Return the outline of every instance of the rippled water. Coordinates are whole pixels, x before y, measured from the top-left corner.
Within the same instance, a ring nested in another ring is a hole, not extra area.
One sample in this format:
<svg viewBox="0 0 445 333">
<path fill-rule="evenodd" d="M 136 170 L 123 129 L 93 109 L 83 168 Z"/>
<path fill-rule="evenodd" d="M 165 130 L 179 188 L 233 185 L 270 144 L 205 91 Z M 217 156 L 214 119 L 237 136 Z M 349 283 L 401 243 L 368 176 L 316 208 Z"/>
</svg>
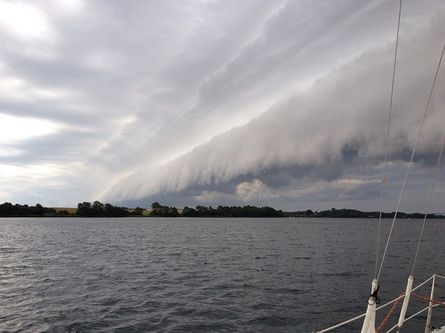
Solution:
<svg viewBox="0 0 445 333">
<path fill-rule="evenodd" d="M 7 332 L 311 332 L 363 312 L 369 291 L 373 265 L 376 220 L 306 219 L 167 219 L 146 218 L 103 219 L 0 219 L 0 331 Z M 385 302 L 403 290 L 420 220 L 401 220 L 396 229 L 396 238 L 391 247 L 382 279 L 381 298 Z M 444 249 L 445 221 L 428 221 L 423 249 L 416 276 L 419 281 L 431 275 L 445 271 Z M 445 319 L 437 310 L 437 321 Z M 343 331 L 351 331 L 354 325 Z"/>
</svg>

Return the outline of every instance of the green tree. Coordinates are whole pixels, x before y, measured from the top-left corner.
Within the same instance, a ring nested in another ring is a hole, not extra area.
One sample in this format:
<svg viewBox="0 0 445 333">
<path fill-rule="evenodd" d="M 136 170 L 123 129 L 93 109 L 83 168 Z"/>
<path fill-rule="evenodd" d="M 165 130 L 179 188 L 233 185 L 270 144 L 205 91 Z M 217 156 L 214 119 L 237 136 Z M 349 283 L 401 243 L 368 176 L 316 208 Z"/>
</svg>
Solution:
<svg viewBox="0 0 445 333">
<path fill-rule="evenodd" d="M 134 210 L 133 215 L 135 215 L 142 216 L 143 214 L 143 209 L 139 207 L 136 207 Z"/>
</svg>

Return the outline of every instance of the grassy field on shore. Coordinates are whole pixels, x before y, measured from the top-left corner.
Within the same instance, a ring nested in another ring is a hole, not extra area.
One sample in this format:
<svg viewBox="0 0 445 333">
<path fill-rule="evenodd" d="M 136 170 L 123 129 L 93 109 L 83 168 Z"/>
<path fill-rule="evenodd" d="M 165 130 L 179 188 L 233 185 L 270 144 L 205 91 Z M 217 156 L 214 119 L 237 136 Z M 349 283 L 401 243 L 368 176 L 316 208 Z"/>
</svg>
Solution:
<svg viewBox="0 0 445 333">
<path fill-rule="evenodd" d="M 76 212 L 77 208 L 67 207 L 49 207 L 55 209 L 58 213 L 63 211 L 67 211 L 69 214 L 73 214 L 73 216 Z"/>
</svg>

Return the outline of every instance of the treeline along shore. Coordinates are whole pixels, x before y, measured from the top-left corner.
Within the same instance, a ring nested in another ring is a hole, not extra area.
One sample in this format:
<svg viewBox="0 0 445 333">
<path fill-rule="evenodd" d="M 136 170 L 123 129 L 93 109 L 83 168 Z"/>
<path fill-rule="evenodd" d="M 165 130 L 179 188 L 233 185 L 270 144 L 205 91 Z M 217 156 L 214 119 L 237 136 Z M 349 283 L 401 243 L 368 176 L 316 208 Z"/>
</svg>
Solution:
<svg viewBox="0 0 445 333">
<path fill-rule="evenodd" d="M 337 209 L 333 208 L 329 210 L 316 211 L 308 210 L 301 211 L 285 212 L 266 206 L 262 207 L 250 206 L 218 206 L 215 208 L 203 206 L 189 207 L 185 207 L 181 209 L 174 207 L 161 205 L 157 202 L 152 203 L 150 209 L 138 207 L 134 208 L 122 207 L 96 201 L 94 202 L 83 202 L 78 204 L 76 208 L 64 208 L 44 207 L 39 204 L 32 206 L 27 205 L 13 204 L 6 202 L 0 205 L 0 217 L 198 217 L 254 217 L 258 218 L 265 217 L 293 217 L 297 218 L 301 217 L 310 218 L 378 218 L 380 213 L 375 211 L 369 212 L 365 212 L 352 209 Z M 408 213 L 398 212 L 398 218 L 423 218 L 425 213 Z M 428 214 L 427 218 L 438 219 L 436 218 L 445 219 L 445 216 L 440 214 Z M 393 218 L 395 212 L 381 214 L 383 218 Z"/>
</svg>

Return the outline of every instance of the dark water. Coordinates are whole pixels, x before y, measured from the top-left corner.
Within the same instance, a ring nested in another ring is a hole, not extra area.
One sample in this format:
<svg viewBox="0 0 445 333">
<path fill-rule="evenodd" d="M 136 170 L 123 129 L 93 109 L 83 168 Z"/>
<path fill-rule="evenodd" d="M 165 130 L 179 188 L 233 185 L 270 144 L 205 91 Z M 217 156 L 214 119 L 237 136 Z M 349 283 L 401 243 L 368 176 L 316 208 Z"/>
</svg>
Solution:
<svg viewBox="0 0 445 333">
<path fill-rule="evenodd" d="M 373 268 L 376 220 L 300 219 L 72 219 L 0 219 L 0 331 L 5 332 L 310 332 L 364 312 Z M 420 220 L 400 220 L 382 278 L 381 298 L 383 302 L 397 295 L 403 290 Z M 417 282 L 433 274 L 445 272 L 445 221 L 428 221 L 423 249 L 416 274 Z M 443 311 L 437 310 L 436 322 L 444 319 Z M 414 331 L 419 322 L 405 332 Z M 354 325 L 342 331 L 354 331 Z"/>
</svg>

